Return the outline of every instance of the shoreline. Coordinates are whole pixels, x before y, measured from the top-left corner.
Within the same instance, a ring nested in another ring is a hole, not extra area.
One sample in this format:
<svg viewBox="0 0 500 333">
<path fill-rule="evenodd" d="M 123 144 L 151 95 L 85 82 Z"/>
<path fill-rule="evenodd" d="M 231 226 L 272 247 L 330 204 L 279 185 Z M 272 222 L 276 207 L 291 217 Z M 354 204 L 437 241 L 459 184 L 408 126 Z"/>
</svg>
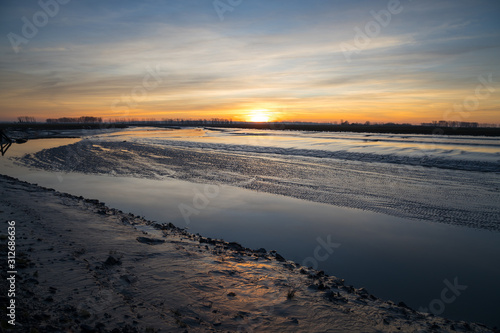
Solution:
<svg viewBox="0 0 500 333">
<path fill-rule="evenodd" d="M 380 155 L 367 153 L 333 152 L 302 149 L 286 149 L 270 147 L 260 148 L 256 150 L 248 149 L 243 145 L 227 145 L 198 142 L 137 142 L 118 135 L 118 139 L 90 138 L 74 143 L 46 149 L 17 158 L 14 162 L 32 168 L 51 171 L 101 175 L 124 176 L 132 175 L 139 178 L 156 179 L 171 178 L 195 182 L 203 182 L 240 187 L 258 192 L 275 194 L 343 207 L 354 208 L 409 219 L 421 219 L 439 223 L 498 231 L 500 214 L 495 201 L 498 178 L 499 164 L 491 162 L 477 162 L 423 157 Z M 476 197 L 475 202 L 483 204 L 473 204 L 464 197 Z M 300 184 L 300 179 L 308 179 L 308 184 Z M 457 196 L 456 191 L 460 188 L 463 196 Z M 477 177 L 478 172 L 484 173 L 485 177 Z M 454 200 L 439 200 L 444 197 Z M 278 176 L 275 170 L 281 170 Z M 355 177 L 361 173 L 364 177 Z M 464 210 L 464 204 L 470 209 Z"/>
<path fill-rule="evenodd" d="M 39 332 L 72 330 L 109 332 L 116 328 L 133 332 L 165 332 L 183 329 L 187 331 L 277 331 L 401 331 L 433 330 L 437 332 L 460 331 L 493 332 L 484 325 L 453 321 L 414 311 L 404 305 L 378 299 L 363 289 L 345 285 L 343 280 L 299 265 L 284 258 L 274 251 L 248 249 L 237 243 L 213 239 L 191 234 L 171 224 L 163 225 L 111 208 L 98 201 L 59 192 L 0 175 L 1 192 L 0 215 L 4 221 L 16 221 L 16 237 L 18 278 L 16 299 L 19 305 L 16 314 L 18 325 L 37 328 Z M 2 237 L 2 254 L 6 247 L 7 223 L 3 223 Z M 8 300 L 6 291 L 2 290 L 2 303 Z"/>
<path fill-rule="evenodd" d="M 116 129 L 117 130 L 135 127 L 167 128 L 177 129 L 195 127 L 210 129 L 223 128 L 268 130 L 289 131 L 338 132 L 344 132 L 374 134 L 406 134 L 434 136 L 494 137 L 500 137 L 500 127 L 459 127 L 397 124 L 372 125 L 354 124 L 342 125 L 315 123 L 310 124 L 304 123 L 271 122 L 261 123 L 217 123 L 213 124 L 209 122 L 188 121 L 179 123 L 149 123 L 145 122 L 127 123 L 68 123 L 70 124 L 58 123 L 51 124 L 43 123 L 0 123 L 0 128 L 5 130 L 10 129 L 15 132 L 31 132 L 38 135 L 40 131 L 50 131 L 57 132 L 47 135 L 46 133 L 39 137 L 32 136 L 31 139 L 42 138 L 59 137 L 57 131 L 66 131 L 70 130 L 79 131 L 90 131 Z"/>
</svg>

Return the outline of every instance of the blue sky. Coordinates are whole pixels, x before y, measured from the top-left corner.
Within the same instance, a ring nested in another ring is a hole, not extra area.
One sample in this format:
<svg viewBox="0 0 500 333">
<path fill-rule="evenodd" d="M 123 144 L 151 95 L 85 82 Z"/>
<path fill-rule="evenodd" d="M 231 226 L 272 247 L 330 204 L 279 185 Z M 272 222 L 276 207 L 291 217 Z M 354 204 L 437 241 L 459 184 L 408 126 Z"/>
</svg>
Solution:
<svg viewBox="0 0 500 333">
<path fill-rule="evenodd" d="M 244 0 L 232 7 L 229 0 L 219 0 L 231 9 L 224 12 L 222 21 L 211 0 L 155 1 L 43 1 L 57 5 L 58 12 L 40 25 L 37 32 L 29 38 L 23 35 L 23 17 L 33 24 L 34 17 L 43 21 L 43 10 L 38 1 L 3 1 L 1 6 L 0 81 L 0 119 L 10 120 L 20 115 L 29 115 L 41 120 L 49 117 L 91 115 L 101 115 L 107 118 L 231 118 L 243 121 L 256 112 L 264 112 L 273 120 L 300 120 L 337 121 L 341 119 L 379 121 L 418 122 L 443 119 L 500 123 L 500 87 L 497 82 L 500 75 L 500 2 L 491 0 L 426 1 L 422 0 L 353 1 Z M 390 5 L 398 10 L 384 27 L 370 13 L 388 11 Z M 488 79 L 489 74 L 491 81 L 479 98 L 474 96 L 481 77 Z M 356 33 L 360 30 L 368 37 L 368 43 L 356 43 Z M 8 35 L 25 38 L 16 50 Z M 349 54 L 341 50 L 347 45 L 356 47 L 358 52 Z M 454 106 L 472 100 L 473 106 L 465 109 Z M 377 28 L 370 33 L 365 28 L 370 25 Z"/>
</svg>

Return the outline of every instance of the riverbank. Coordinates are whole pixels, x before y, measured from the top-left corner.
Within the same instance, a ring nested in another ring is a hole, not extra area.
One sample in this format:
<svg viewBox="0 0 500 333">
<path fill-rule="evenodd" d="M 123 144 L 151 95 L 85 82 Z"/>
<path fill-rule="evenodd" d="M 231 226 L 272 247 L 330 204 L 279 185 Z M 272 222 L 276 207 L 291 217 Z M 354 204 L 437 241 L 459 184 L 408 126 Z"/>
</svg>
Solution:
<svg viewBox="0 0 500 333">
<path fill-rule="evenodd" d="M 0 123 L 0 128 L 15 132 L 21 132 L 30 133 L 30 138 L 53 137 L 61 137 L 58 132 L 82 130 L 87 131 L 92 130 L 115 129 L 121 129 L 133 127 L 172 128 L 187 128 L 191 127 L 212 128 L 241 129 L 274 130 L 297 131 L 328 132 L 340 132 L 386 134 L 408 134 L 427 135 L 435 137 L 446 136 L 475 136 L 500 137 L 500 127 L 460 127 L 433 125 L 389 124 L 337 124 L 315 123 L 273 122 L 228 122 L 194 121 L 187 120 L 185 121 L 164 121 L 154 122 L 140 121 L 136 122 L 90 123 Z"/>
<path fill-rule="evenodd" d="M 439 332 L 458 331 L 492 332 L 482 325 L 451 321 L 412 310 L 403 305 L 380 300 L 363 289 L 345 285 L 343 280 L 298 265 L 285 259 L 275 252 L 262 249 L 251 250 L 237 244 L 190 234 L 172 225 L 159 225 L 137 216 L 108 207 L 98 201 L 56 192 L 4 176 L 0 176 L 0 214 L 4 226 L 1 231 L 2 253 L 6 257 L 7 221 L 15 221 L 16 271 L 15 298 L 8 296 L 8 290 L 1 290 L 2 309 L 11 299 L 15 299 L 15 327 L 27 331 L 34 327 L 40 332 L 88 331 L 107 332 L 114 329 L 131 332 L 212 331 L 362 331 L 366 332 L 427 331 Z M 7 331 L 12 328 L 2 316 L 2 328 Z"/>
</svg>

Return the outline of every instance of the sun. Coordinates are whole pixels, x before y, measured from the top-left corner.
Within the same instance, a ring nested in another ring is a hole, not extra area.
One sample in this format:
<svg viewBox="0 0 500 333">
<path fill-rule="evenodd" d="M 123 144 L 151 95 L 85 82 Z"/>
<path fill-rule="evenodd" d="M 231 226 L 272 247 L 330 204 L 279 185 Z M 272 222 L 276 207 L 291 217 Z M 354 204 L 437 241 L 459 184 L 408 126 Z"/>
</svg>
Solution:
<svg viewBox="0 0 500 333">
<path fill-rule="evenodd" d="M 248 116 L 248 121 L 253 122 L 269 122 L 270 118 L 270 116 L 268 112 L 268 110 L 253 110 Z"/>
</svg>

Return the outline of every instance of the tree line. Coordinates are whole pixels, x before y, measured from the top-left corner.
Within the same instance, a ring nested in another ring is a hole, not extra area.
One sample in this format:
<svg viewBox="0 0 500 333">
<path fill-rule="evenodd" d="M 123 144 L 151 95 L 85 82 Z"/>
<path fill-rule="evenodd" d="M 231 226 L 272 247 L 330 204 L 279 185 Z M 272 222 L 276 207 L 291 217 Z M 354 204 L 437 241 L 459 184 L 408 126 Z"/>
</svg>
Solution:
<svg viewBox="0 0 500 333">
<path fill-rule="evenodd" d="M 79 123 L 92 124 L 101 123 L 103 122 L 102 117 L 81 116 L 83 117 L 74 118 L 70 117 L 55 118 L 53 119 L 46 119 L 46 123 L 52 124 L 59 123 Z"/>
<path fill-rule="evenodd" d="M 19 123 L 36 123 L 36 121 L 35 117 L 27 116 L 20 116 L 18 117 L 17 118 Z"/>
</svg>

